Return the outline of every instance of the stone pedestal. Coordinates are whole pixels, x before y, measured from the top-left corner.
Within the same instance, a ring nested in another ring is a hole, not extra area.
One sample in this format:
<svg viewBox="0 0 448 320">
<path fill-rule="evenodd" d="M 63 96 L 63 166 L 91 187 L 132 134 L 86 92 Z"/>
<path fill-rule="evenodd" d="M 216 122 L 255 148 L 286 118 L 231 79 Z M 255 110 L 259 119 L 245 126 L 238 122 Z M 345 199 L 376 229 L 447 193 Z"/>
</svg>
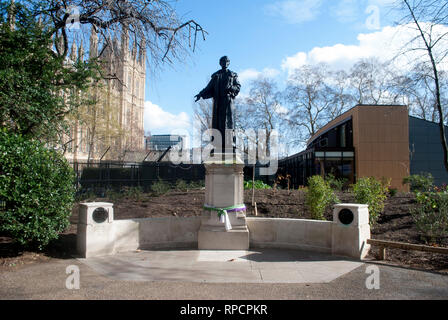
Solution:
<svg viewBox="0 0 448 320">
<path fill-rule="evenodd" d="M 234 155 L 224 154 L 215 154 L 214 158 L 209 160 L 204 163 L 206 170 L 206 178 L 205 183 L 206 187 L 205 202 L 205 206 L 216 208 L 226 208 L 239 205 L 244 204 L 244 177 L 243 173 L 244 163 Z M 218 211 L 212 211 L 204 210 L 200 228 L 198 234 L 198 249 L 203 250 L 249 250 L 249 232 L 246 223 L 245 211 L 233 212 L 228 212 L 228 216 L 233 229 L 227 231 L 224 224 L 220 221 Z"/>
<path fill-rule="evenodd" d="M 335 255 L 339 255 L 346 256 L 360 260 L 365 258 L 370 249 L 370 245 L 367 244 L 367 239 L 370 239 L 370 231 L 368 206 L 364 204 L 339 204 L 334 206 L 333 217 L 332 244 L 332 253 Z"/>
<path fill-rule="evenodd" d="M 113 223 L 114 218 L 113 211 L 113 203 L 80 203 L 79 218 L 77 229 L 77 249 L 81 257 L 86 258 L 98 256 L 110 255 L 114 253 L 114 237 L 115 239 Z"/>
</svg>

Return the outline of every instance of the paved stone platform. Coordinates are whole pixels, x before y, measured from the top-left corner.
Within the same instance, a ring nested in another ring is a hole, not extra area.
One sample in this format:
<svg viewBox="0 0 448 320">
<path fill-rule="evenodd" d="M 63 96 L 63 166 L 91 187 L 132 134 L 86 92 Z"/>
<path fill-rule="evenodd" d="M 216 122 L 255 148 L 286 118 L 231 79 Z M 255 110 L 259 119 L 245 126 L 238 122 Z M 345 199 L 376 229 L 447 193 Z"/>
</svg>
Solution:
<svg viewBox="0 0 448 320">
<path fill-rule="evenodd" d="M 171 281 L 192 282 L 227 283 L 328 283 L 361 266 L 362 262 L 348 260 L 344 258 L 318 253 L 293 250 L 273 249 L 258 249 L 260 250 L 238 251 L 181 250 L 163 251 L 137 251 L 118 254 L 110 256 L 78 260 L 91 268 L 98 273 L 115 280 L 141 281 Z"/>
</svg>

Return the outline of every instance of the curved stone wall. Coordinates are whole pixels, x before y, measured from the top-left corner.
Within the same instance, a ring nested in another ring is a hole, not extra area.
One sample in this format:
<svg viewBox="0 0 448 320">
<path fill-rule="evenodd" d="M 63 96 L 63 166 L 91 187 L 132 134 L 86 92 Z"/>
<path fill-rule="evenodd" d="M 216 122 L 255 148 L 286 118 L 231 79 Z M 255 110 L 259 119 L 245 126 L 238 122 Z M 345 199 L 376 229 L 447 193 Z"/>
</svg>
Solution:
<svg viewBox="0 0 448 320">
<path fill-rule="evenodd" d="M 329 221 L 323 221 L 296 219 L 253 218 L 247 218 L 251 247 L 255 248 L 257 247 L 286 248 L 307 250 L 331 253 L 332 243 L 332 228 L 333 222 Z"/>
<path fill-rule="evenodd" d="M 112 204 L 90 204 L 82 205 L 78 227 L 78 235 L 77 244 L 79 253 L 84 257 L 88 257 L 113 254 L 117 252 L 130 251 L 140 249 L 198 248 L 198 235 L 202 220 L 201 216 L 188 218 L 172 217 L 122 220 L 114 220 Z M 370 238 L 370 232 L 368 206 L 360 204 L 339 204 L 334 206 L 333 221 L 323 221 L 296 219 L 259 218 L 246 218 L 246 222 L 249 233 L 250 248 L 281 248 L 307 250 L 348 256 L 359 259 L 365 258 L 370 246 L 365 241 Z M 105 219 L 100 221 L 92 218 L 97 207 L 101 207 L 106 214 Z M 353 218 L 349 221 L 340 220 L 340 213 L 344 211 L 351 211 Z"/>
<path fill-rule="evenodd" d="M 186 248 L 197 248 L 197 237 L 201 222 L 201 217 L 184 218 L 170 217 L 156 218 L 125 220 L 116 220 L 114 222 L 115 252 L 127 251 L 139 249 Z M 246 218 L 250 236 L 250 247 L 255 248 L 262 248 L 267 247 L 276 248 L 286 248 L 308 250 L 331 253 L 331 234 L 332 222 L 326 221 L 303 220 L 295 219 L 253 218 Z"/>
</svg>

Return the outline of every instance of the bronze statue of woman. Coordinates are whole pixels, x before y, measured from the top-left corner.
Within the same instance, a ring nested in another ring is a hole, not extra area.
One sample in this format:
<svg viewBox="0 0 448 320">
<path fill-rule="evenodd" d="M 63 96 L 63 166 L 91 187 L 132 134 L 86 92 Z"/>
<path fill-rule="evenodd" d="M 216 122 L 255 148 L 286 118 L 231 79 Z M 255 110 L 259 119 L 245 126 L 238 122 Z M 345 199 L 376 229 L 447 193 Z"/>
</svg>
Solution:
<svg viewBox="0 0 448 320">
<path fill-rule="evenodd" d="M 221 148 L 233 148 L 234 136 L 233 132 L 234 128 L 234 99 L 239 93 L 242 85 L 239 83 L 237 74 L 228 69 L 230 62 L 229 58 L 227 56 L 223 56 L 220 60 L 221 69 L 213 74 L 209 83 L 199 94 L 195 96 L 196 102 L 201 99 L 208 99 L 213 98 L 212 129 L 218 130 L 221 134 L 222 143 Z M 233 133 L 229 136 L 228 132 L 226 136 L 226 131 Z M 220 149 L 214 152 L 220 152 Z"/>
</svg>

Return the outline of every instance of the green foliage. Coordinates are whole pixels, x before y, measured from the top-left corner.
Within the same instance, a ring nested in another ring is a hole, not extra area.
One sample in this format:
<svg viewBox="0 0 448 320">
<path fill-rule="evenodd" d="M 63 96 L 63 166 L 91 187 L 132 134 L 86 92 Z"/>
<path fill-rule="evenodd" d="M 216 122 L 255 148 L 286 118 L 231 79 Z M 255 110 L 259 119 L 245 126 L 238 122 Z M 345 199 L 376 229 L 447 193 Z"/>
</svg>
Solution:
<svg viewBox="0 0 448 320">
<path fill-rule="evenodd" d="M 56 55 L 52 50 L 52 30 L 44 25 L 39 25 L 34 16 L 29 13 L 27 8 L 16 3 L 16 23 L 15 28 L 11 29 L 6 21 L 6 14 L 7 8 L 3 3 L 0 8 L 0 127 L 5 127 L 10 131 L 48 142 L 52 141 L 58 142 L 61 133 L 66 132 L 68 127 L 67 116 L 80 105 L 86 102 L 89 98 L 76 93 L 84 91 L 88 88 L 92 79 L 96 79 L 99 72 L 96 63 L 92 61 L 86 62 L 78 60 L 72 63 L 65 62 L 63 56 Z"/>
<path fill-rule="evenodd" d="M 348 181 L 348 179 L 344 178 L 337 178 L 331 173 L 330 173 L 326 175 L 325 180 L 327 181 L 331 188 L 337 191 L 342 191 L 344 187 Z"/>
<path fill-rule="evenodd" d="M 205 187 L 205 181 L 203 180 L 199 181 L 191 181 L 188 185 L 188 189 L 201 189 Z"/>
<path fill-rule="evenodd" d="M 369 209 L 369 216 L 370 224 L 373 225 L 377 222 L 379 215 L 384 209 L 385 203 L 389 189 L 390 181 L 384 182 L 378 180 L 373 177 L 368 177 L 366 178 L 360 178 L 355 185 L 352 186 L 354 195 L 357 203 L 363 204 L 367 204 Z"/>
<path fill-rule="evenodd" d="M 306 192 L 305 201 L 306 204 L 311 213 L 312 218 L 318 220 L 324 220 L 324 213 L 327 208 L 332 205 L 340 201 L 331 188 L 328 182 L 324 180 L 321 176 L 317 175 L 309 178 L 308 181 L 308 188 Z"/>
<path fill-rule="evenodd" d="M 432 189 L 434 180 L 433 176 L 429 173 L 425 173 L 427 174 L 413 175 L 404 178 L 403 180 L 403 184 L 409 184 L 411 192 L 428 192 Z"/>
<path fill-rule="evenodd" d="M 155 194 L 155 195 L 159 196 L 164 194 L 168 192 L 171 188 L 170 184 L 162 180 L 160 180 L 152 184 L 151 189 Z"/>
<path fill-rule="evenodd" d="M 185 192 L 188 191 L 188 185 L 184 180 L 180 179 L 176 181 L 175 189 L 179 191 Z"/>
<path fill-rule="evenodd" d="M 72 169 L 62 155 L 55 151 L 47 149 L 41 142 L 26 139 L 20 135 L 9 133 L 4 129 L 0 129 L 0 202 L 6 203 L 0 213 L 0 231 L 5 233 L 12 237 L 21 245 L 27 245 L 41 249 L 54 239 L 69 226 L 69 218 L 74 201 L 75 189 L 75 176 Z"/>
<path fill-rule="evenodd" d="M 117 191 L 114 189 L 107 189 L 105 195 L 105 197 L 111 201 L 115 201 L 119 200 L 123 198 L 123 194 L 121 192 Z"/>
<path fill-rule="evenodd" d="M 255 187 L 253 188 L 259 190 L 264 189 L 273 189 L 268 185 L 266 184 L 262 181 L 258 180 L 253 183 L 252 180 L 250 180 L 244 182 L 244 189 L 248 189 L 246 190 L 252 189 L 253 185 Z"/>
<path fill-rule="evenodd" d="M 417 193 L 416 197 L 417 203 L 421 206 L 411 211 L 412 216 L 418 230 L 421 232 L 424 239 L 429 242 L 437 242 L 448 237 L 448 193 L 444 192 L 437 193 L 435 192 L 429 192 L 427 193 Z"/>
<path fill-rule="evenodd" d="M 95 200 L 97 197 L 97 195 L 90 189 L 86 190 L 83 190 L 75 195 L 75 200 L 76 202 L 91 201 Z"/>
<path fill-rule="evenodd" d="M 390 196 L 390 197 L 394 197 L 398 192 L 398 189 L 394 188 L 390 188 L 389 187 L 388 192 Z"/>
<path fill-rule="evenodd" d="M 132 187 L 124 187 L 123 190 L 123 195 L 127 198 L 139 201 L 142 199 L 143 193 L 143 189 L 140 187 L 130 186 Z"/>
</svg>

